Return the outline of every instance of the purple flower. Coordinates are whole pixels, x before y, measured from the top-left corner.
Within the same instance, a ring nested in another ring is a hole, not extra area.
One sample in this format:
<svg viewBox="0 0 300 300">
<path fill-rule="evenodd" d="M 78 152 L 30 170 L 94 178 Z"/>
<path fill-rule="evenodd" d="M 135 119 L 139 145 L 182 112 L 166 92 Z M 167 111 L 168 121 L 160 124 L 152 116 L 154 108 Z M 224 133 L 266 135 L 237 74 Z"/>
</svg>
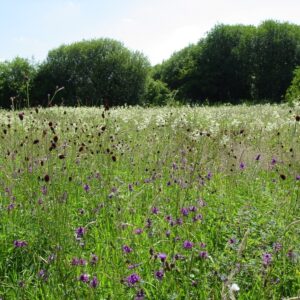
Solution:
<svg viewBox="0 0 300 300">
<path fill-rule="evenodd" d="M 272 255 L 269 253 L 264 253 L 262 256 L 263 264 L 265 267 L 271 264 L 272 259 Z"/>
<path fill-rule="evenodd" d="M 15 248 L 20 248 L 25 247 L 29 244 L 25 241 L 19 240 L 15 240 L 14 243 Z"/>
<path fill-rule="evenodd" d="M 296 178 L 296 180 L 300 180 L 300 175 L 297 175 Z"/>
<path fill-rule="evenodd" d="M 209 172 L 206 177 L 209 181 L 212 177 L 212 174 L 213 173 Z"/>
<path fill-rule="evenodd" d="M 234 238 L 230 238 L 228 241 L 229 245 L 230 243 L 231 245 L 236 243 L 236 239 Z"/>
<path fill-rule="evenodd" d="M 199 221 L 203 219 L 203 216 L 200 214 L 197 215 L 193 217 L 193 221 L 195 222 Z"/>
<path fill-rule="evenodd" d="M 85 259 L 81 258 L 80 257 L 78 264 L 81 266 L 86 266 L 87 265 L 87 261 Z"/>
<path fill-rule="evenodd" d="M 132 286 L 139 282 L 141 279 L 139 275 L 135 273 L 134 273 L 130 275 L 126 278 L 126 283 L 130 286 Z"/>
<path fill-rule="evenodd" d="M 144 300 L 145 298 L 145 294 L 143 290 L 139 290 L 136 295 L 134 299 L 135 300 Z"/>
<path fill-rule="evenodd" d="M 79 227 L 75 230 L 77 237 L 78 238 L 84 237 L 82 236 L 86 233 L 86 229 L 83 227 L 81 226 Z"/>
<path fill-rule="evenodd" d="M 138 235 L 142 234 L 143 232 L 143 230 L 139 228 L 138 228 L 134 230 L 134 233 Z"/>
<path fill-rule="evenodd" d="M 41 191 L 43 195 L 47 195 L 47 187 L 46 186 L 42 186 L 41 189 Z"/>
<path fill-rule="evenodd" d="M 183 247 L 185 249 L 192 249 L 194 245 L 193 242 L 186 240 L 185 242 L 184 240 Z"/>
<path fill-rule="evenodd" d="M 46 281 L 48 277 L 47 274 L 47 272 L 43 269 L 41 269 L 38 273 L 38 277 Z"/>
<path fill-rule="evenodd" d="M 183 223 L 183 222 L 182 218 L 178 218 L 176 221 L 177 226 L 178 225 L 182 225 Z"/>
<path fill-rule="evenodd" d="M 181 212 L 183 216 L 187 216 L 189 213 L 189 209 L 187 208 L 183 208 L 182 207 Z"/>
<path fill-rule="evenodd" d="M 180 254 L 175 254 L 174 257 L 175 260 L 181 260 L 185 259 L 185 256 L 184 256 Z"/>
<path fill-rule="evenodd" d="M 206 244 L 202 242 L 200 244 L 201 249 L 202 248 L 206 248 Z"/>
<path fill-rule="evenodd" d="M 128 265 L 128 269 L 131 269 L 129 270 L 134 269 L 141 265 L 141 263 L 134 263 L 136 264 L 132 264 Z"/>
<path fill-rule="evenodd" d="M 158 214 L 159 210 L 157 207 L 152 207 L 151 211 L 152 211 L 153 214 Z"/>
<path fill-rule="evenodd" d="M 133 190 L 133 186 L 134 185 L 130 184 L 128 186 L 129 191 L 132 192 Z"/>
<path fill-rule="evenodd" d="M 165 253 L 159 253 L 158 256 L 159 259 L 163 262 L 166 260 L 167 256 Z"/>
<path fill-rule="evenodd" d="M 195 206 L 190 206 L 189 209 L 191 212 L 196 212 L 197 211 L 197 207 Z"/>
<path fill-rule="evenodd" d="M 276 242 L 273 244 L 273 248 L 275 252 L 279 252 L 282 248 L 282 244 L 278 243 L 280 242 Z"/>
<path fill-rule="evenodd" d="M 123 252 L 126 253 L 130 253 L 134 250 L 127 245 L 124 245 L 122 248 Z"/>
<path fill-rule="evenodd" d="M 77 257 L 73 257 L 75 258 L 72 258 L 71 263 L 71 265 L 76 266 L 80 265 L 79 264 L 79 259 Z"/>
<path fill-rule="evenodd" d="M 94 276 L 90 282 L 90 287 L 92 288 L 96 288 L 99 284 L 99 282 L 96 276 Z"/>
<path fill-rule="evenodd" d="M 165 234 L 166 234 L 166 237 L 170 237 L 171 231 L 169 230 L 167 230 Z"/>
<path fill-rule="evenodd" d="M 240 169 L 243 170 L 245 169 L 245 165 L 242 161 L 240 164 Z"/>
<path fill-rule="evenodd" d="M 88 192 L 90 190 L 90 186 L 87 184 L 86 183 L 83 187 L 86 192 Z"/>
<path fill-rule="evenodd" d="M 91 255 L 90 264 L 92 265 L 96 265 L 99 259 L 97 255 L 93 254 Z"/>
<path fill-rule="evenodd" d="M 15 208 L 15 204 L 14 203 L 10 203 L 7 208 L 8 211 L 10 211 L 14 209 Z"/>
<path fill-rule="evenodd" d="M 272 166 L 276 164 L 277 162 L 278 161 L 274 158 L 272 158 L 271 163 Z"/>
<path fill-rule="evenodd" d="M 149 218 L 147 218 L 145 227 L 147 228 L 151 228 L 152 224 L 152 220 Z"/>
<path fill-rule="evenodd" d="M 87 283 L 89 280 L 89 275 L 85 273 L 84 273 L 80 275 L 78 280 L 82 282 Z"/>
<path fill-rule="evenodd" d="M 206 251 L 200 251 L 199 256 L 199 257 L 203 259 L 207 259 L 208 257 L 208 252 Z"/>
<path fill-rule="evenodd" d="M 159 270 L 155 272 L 155 276 L 158 280 L 162 280 L 164 276 L 164 271 L 163 270 Z"/>
</svg>

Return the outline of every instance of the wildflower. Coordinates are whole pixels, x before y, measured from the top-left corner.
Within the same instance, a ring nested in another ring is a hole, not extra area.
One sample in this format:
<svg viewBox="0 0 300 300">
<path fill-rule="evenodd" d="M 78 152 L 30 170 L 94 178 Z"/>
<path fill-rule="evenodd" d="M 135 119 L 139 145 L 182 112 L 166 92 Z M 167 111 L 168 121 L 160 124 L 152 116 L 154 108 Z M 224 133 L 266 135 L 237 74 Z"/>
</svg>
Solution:
<svg viewBox="0 0 300 300">
<path fill-rule="evenodd" d="M 181 212 L 183 216 L 187 216 L 189 213 L 189 209 L 187 208 L 183 208 L 182 207 Z"/>
<path fill-rule="evenodd" d="M 178 218 L 176 221 L 177 226 L 178 225 L 182 225 L 183 223 L 183 222 L 182 218 Z"/>
<path fill-rule="evenodd" d="M 15 240 L 14 243 L 15 248 L 20 248 L 28 246 L 28 243 L 25 241 L 19 240 Z"/>
<path fill-rule="evenodd" d="M 296 180 L 300 180 L 300 175 L 297 175 L 296 178 Z"/>
<path fill-rule="evenodd" d="M 130 275 L 126 278 L 126 283 L 130 286 L 132 286 L 139 282 L 141 279 L 139 275 L 135 273 L 134 273 Z"/>
<path fill-rule="evenodd" d="M 149 218 L 147 218 L 145 227 L 147 228 L 151 228 L 152 224 L 152 220 Z"/>
<path fill-rule="evenodd" d="M 151 211 L 152 211 L 153 214 L 158 214 L 159 210 L 157 207 L 152 207 Z"/>
<path fill-rule="evenodd" d="M 163 262 L 166 260 L 167 256 L 165 253 L 159 253 L 158 256 L 159 259 Z"/>
<path fill-rule="evenodd" d="M 245 169 L 245 165 L 242 161 L 240 164 L 240 169 L 243 170 Z"/>
<path fill-rule="evenodd" d="M 73 257 L 75 258 L 72 258 L 71 263 L 71 265 L 76 266 L 80 265 L 79 264 L 79 259 L 77 257 Z"/>
<path fill-rule="evenodd" d="M 274 158 L 272 158 L 271 163 L 272 166 L 276 164 L 277 162 L 278 161 Z"/>
<path fill-rule="evenodd" d="M 194 222 L 201 221 L 203 219 L 202 214 L 199 214 L 195 216 L 194 215 L 193 220 Z"/>
<path fill-rule="evenodd" d="M 194 245 L 193 242 L 186 240 L 185 242 L 184 240 L 183 247 L 185 249 L 192 249 Z"/>
<path fill-rule="evenodd" d="M 199 253 L 199 257 L 203 259 L 207 259 L 208 257 L 208 252 L 206 251 L 202 251 Z"/>
<path fill-rule="evenodd" d="M 231 245 L 236 243 L 236 239 L 235 238 L 231 238 L 227 241 L 229 242 L 227 243 Z"/>
<path fill-rule="evenodd" d="M 99 282 L 96 276 L 95 275 L 92 279 L 91 281 L 90 279 L 90 287 L 92 288 L 96 288 L 99 284 Z"/>
<path fill-rule="evenodd" d="M 84 237 L 82 236 L 86 233 L 86 229 L 83 227 L 81 226 L 79 227 L 75 230 L 77 237 L 78 238 Z"/>
<path fill-rule="evenodd" d="M 134 269 L 141 265 L 141 263 L 134 263 L 136 264 L 132 264 L 128 265 L 128 269 L 131 269 L 129 270 Z"/>
<path fill-rule="evenodd" d="M 86 266 L 87 265 L 87 261 L 85 259 L 81 258 L 80 257 L 78 264 L 81 266 Z"/>
<path fill-rule="evenodd" d="M 282 246 L 279 242 L 275 242 L 273 245 L 273 248 L 275 252 L 279 252 L 282 248 Z"/>
<path fill-rule="evenodd" d="M 128 186 L 129 191 L 132 192 L 133 190 L 133 186 L 134 185 L 130 184 Z"/>
<path fill-rule="evenodd" d="M 200 244 L 201 249 L 202 248 L 206 248 L 206 244 L 202 242 Z"/>
<path fill-rule="evenodd" d="M 47 187 L 46 186 L 42 186 L 41 189 L 42 194 L 45 195 L 47 194 Z"/>
<path fill-rule="evenodd" d="M 97 255 L 93 254 L 91 255 L 90 264 L 92 265 L 96 265 L 99 259 Z"/>
<path fill-rule="evenodd" d="M 209 172 L 206 177 L 209 181 L 212 177 L 212 174 L 213 173 Z"/>
<path fill-rule="evenodd" d="M 90 190 L 90 186 L 87 184 L 85 184 L 84 187 L 83 187 L 86 192 L 88 192 Z"/>
<path fill-rule="evenodd" d="M 269 265 L 270 265 L 270 264 L 272 260 L 272 255 L 269 253 L 264 253 L 262 256 L 263 264 L 265 267 Z"/>
<path fill-rule="evenodd" d="M 143 232 L 143 230 L 139 228 L 138 228 L 134 230 L 134 233 L 138 235 L 142 234 Z"/>
<path fill-rule="evenodd" d="M 134 250 L 127 245 L 124 245 L 122 248 L 123 252 L 126 253 L 130 253 Z"/>
<path fill-rule="evenodd" d="M 10 203 L 7 208 L 8 211 L 10 211 L 14 209 L 15 208 L 15 204 L 14 203 Z"/>
<path fill-rule="evenodd" d="M 239 284 L 234 283 L 230 286 L 229 290 L 230 288 L 230 291 L 235 292 L 239 291 L 240 289 L 238 285 Z"/>
<path fill-rule="evenodd" d="M 155 276 L 158 280 L 162 280 L 164 276 L 164 271 L 163 270 L 159 270 L 155 272 Z"/>
<path fill-rule="evenodd" d="M 167 230 L 165 234 L 166 234 L 166 237 L 170 237 L 171 231 L 169 230 Z"/>
<path fill-rule="evenodd" d="M 197 210 L 197 207 L 193 206 L 190 206 L 189 209 L 189 211 L 194 212 L 198 211 Z"/>
<path fill-rule="evenodd" d="M 38 274 L 38 276 L 39 278 L 44 280 L 45 282 L 48 278 L 46 271 L 43 269 L 41 269 Z"/>
<path fill-rule="evenodd" d="M 138 300 L 144 300 L 145 298 L 145 294 L 143 290 L 139 290 L 137 293 L 135 298 L 133 299 Z"/>
<path fill-rule="evenodd" d="M 89 280 L 89 275 L 85 273 L 84 273 L 80 275 L 78 280 L 82 282 L 87 283 Z"/>
</svg>

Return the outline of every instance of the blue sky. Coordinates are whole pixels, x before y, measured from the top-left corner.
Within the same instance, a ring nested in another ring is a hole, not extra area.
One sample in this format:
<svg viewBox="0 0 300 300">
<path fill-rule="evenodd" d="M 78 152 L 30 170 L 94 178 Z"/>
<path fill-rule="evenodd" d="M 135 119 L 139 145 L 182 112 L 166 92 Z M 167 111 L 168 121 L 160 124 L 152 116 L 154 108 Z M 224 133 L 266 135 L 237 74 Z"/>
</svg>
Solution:
<svg viewBox="0 0 300 300">
<path fill-rule="evenodd" d="M 117 39 L 130 49 L 142 51 L 149 59 L 152 64 L 156 64 L 169 57 L 173 52 L 198 41 L 202 37 L 217 23 L 236 24 L 258 24 L 265 19 L 275 19 L 281 21 L 287 21 L 300 24 L 300 0 L 251 0 L 147 0 L 59 0 L 0 0 L 0 35 L 1 39 L 0 54 L 0 61 L 9 60 L 16 56 L 29 58 L 34 57 L 37 62 L 45 58 L 49 50 L 61 45 L 84 39 L 107 37 Z"/>
</svg>

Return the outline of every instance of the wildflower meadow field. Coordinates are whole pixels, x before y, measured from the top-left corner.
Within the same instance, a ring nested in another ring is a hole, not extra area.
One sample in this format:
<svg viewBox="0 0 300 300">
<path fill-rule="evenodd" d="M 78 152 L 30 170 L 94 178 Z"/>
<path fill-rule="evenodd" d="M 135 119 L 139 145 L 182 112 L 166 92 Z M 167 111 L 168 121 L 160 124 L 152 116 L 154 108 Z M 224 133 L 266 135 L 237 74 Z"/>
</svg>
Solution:
<svg viewBox="0 0 300 300">
<path fill-rule="evenodd" d="M 299 299 L 300 292 L 300 107 L 284 105 L 274 105 L 202 107 L 173 107 L 155 108 L 127 107 L 106 110 L 102 108 L 67 108 L 61 107 L 30 109 L 22 111 L 0 111 L 0 299 L 164 299 Z"/>
</svg>

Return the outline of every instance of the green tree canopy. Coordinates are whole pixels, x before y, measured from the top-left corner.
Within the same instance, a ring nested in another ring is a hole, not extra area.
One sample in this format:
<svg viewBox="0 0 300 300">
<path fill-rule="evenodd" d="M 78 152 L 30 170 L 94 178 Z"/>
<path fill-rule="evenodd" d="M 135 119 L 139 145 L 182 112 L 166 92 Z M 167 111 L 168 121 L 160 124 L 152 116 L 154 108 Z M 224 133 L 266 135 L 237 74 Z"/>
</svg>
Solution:
<svg viewBox="0 0 300 300">
<path fill-rule="evenodd" d="M 17 57 L 11 61 L 12 62 L 7 61 L 0 63 L 0 107 L 5 108 L 10 108 L 13 103 L 15 107 L 23 107 L 24 105 L 28 105 L 27 103 L 31 88 L 31 83 L 36 71 L 34 66 L 26 59 Z"/>
<path fill-rule="evenodd" d="M 46 103 L 49 94 L 53 94 L 56 89 L 63 86 L 64 88 L 57 96 L 53 103 L 62 103 L 65 105 L 73 105 L 80 103 L 83 105 L 100 105 L 107 102 L 109 105 L 136 104 L 141 102 L 145 88 L 146 80 L 150 66 L 148 61 L 140 52 L 132 52 L 126 48 L 119 42 L 109 39 L 98 39 L 96 40 L 84 41 L 62 46 L 49 52 L 46 60 L 40 67 L 35 83 L 36 88 L 35 101 Z"/>
</svg>

